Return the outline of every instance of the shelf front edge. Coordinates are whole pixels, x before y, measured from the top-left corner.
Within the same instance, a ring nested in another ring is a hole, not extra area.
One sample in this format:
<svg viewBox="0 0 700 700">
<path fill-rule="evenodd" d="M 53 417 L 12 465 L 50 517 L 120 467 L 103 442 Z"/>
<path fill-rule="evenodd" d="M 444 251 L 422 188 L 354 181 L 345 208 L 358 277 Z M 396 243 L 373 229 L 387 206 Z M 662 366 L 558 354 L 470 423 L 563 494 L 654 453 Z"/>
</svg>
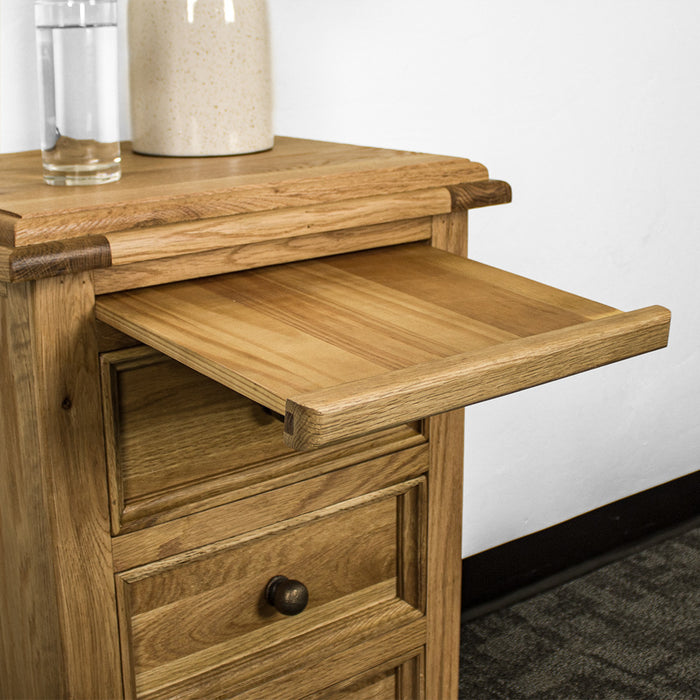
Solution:
<svg viewBox="0 0 700 700">
<path fill-rule="evenodd" d="M 671 314 L 665 307 L 651 306 L 504 343 L 498 346 L 424 363 L 384 374 L 289 398 L 286 403 L 285 442 L 294 449 L 305 450 L 461 407 L 531 387 L 661 348 L 667 346 Z"/>
</svg>

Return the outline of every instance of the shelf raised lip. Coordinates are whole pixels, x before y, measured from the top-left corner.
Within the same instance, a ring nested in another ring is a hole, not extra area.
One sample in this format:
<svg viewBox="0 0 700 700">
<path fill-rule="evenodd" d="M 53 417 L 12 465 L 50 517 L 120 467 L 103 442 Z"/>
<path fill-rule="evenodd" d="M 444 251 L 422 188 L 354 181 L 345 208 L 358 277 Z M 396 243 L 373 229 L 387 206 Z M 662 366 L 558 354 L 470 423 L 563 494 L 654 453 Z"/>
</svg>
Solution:
<svg viewBox="0 0 700 700">
<path fill-rule="evenodd" d="M 335 442 L 360 433 L 366 433 L 463 407 L 525 389 L 665 347 L 668 341 L 670 312 L 662 306 L 652 306 L 583 323 L 579 325 L 503 343 L 497 346 L 405 368 L 376 377 L 353 382 L 287 399 L 285 414 L 285 441 L 292 449 L 305 450 Z"/>
</svg>

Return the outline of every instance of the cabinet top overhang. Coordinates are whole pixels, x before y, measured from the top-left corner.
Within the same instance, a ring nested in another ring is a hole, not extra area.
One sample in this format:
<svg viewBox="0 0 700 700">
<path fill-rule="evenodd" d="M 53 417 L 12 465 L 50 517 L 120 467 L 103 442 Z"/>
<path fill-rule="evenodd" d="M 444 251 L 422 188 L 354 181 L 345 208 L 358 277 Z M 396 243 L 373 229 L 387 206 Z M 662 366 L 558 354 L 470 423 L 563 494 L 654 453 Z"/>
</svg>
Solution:
<svg viewBox="0 0 700 700">
<path fill-rule="evenodd" d="M 240 156 L 197 158 L 172 158 L 137 155 L 125 143 L 123 150 L 123 175 L 121 181 L 107 185 L 84 187 L 53 187 L 43 184 L 39 151 L 0 155 L 0 246 L 21 246 L 149 226 L 341 201 L 351 199 L 457 185 L 487 180 L 488 172 L 484 166 L 467 159 L 283 137 L 277 137 L 272 150 Z"/>
<path fill-rule="evenodd" d="M 485 166 L 467 159 L 277 136 L 272 150 L 239 156 L 196 158 L 155 157 L 135 154 L 126 142 L 123 147 L 123 177 L 115 184 L 81 187 L 53 187 L 43 183 L 39 151 L 0 155 L 0 282 L 18 282 L 208 251 L 279 238 L 290 238 L 321 230 L 338 231 L 348 227 L 425 217 L 511 201 L 511 191 L 508 183 L 489 179 Z"/>
</svg>

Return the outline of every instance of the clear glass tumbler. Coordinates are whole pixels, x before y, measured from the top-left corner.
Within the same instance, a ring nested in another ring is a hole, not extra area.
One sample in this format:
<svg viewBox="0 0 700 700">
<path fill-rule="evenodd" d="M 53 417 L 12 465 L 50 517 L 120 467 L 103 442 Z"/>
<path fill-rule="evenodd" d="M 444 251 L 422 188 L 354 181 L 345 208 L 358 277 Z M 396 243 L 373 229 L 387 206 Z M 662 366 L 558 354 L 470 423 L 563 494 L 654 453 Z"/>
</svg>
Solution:
<svg viewBox="0 0 700 700">
<path fill-rule="evenodd" d="M 44 180 L 50 185 L 88 185 L 112 182 L 121 178 L 121 162 L 119 138 L 117 0 L 35 0 L 35 12 L 42 121 L 42 153 Z"/>
</svg>

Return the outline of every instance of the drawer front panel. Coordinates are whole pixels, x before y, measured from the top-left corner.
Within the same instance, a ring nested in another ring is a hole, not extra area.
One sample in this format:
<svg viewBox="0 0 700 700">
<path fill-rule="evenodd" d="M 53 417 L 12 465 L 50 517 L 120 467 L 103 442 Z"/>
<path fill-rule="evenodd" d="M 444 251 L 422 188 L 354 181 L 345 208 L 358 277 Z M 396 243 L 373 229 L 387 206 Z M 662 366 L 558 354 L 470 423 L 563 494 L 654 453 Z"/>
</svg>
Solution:
<svg viewBox="0 0 700 700">
<path fill-rule="evenodd" d="M 118 430 L 115 448 L 121 475 L 121 485 L 124 501 L 131 502 L 151 493 L 169 489 L 188 482 L 213 476 L 219 472 L 277 457 L 288 451 L 282 443 L 278 421 L 264 413 L 261 407 L 227 388 L 148 348 L 136 348 L 103 356 L 103 362 L 109 367 L 113 402 L 109 407 Z"/>
<path fill-rule="evenodd" d="M 106 439 L 114 532 L 127 531 L 154 524 L 264 490 L 266 481 L 275 487 L 295 479 L 295 474 L 305 470 L 312 475 L 423 440 L 417 425 L 382 432 L 371 439 L 350 441 L 340 446 L 307 454 L 297 453 L 284 446 L 282 424 L 256 403 L 152 349 L 140 346 L 101 355 Z"/>
<path fill-rule="evenodd" d="M 421 477 L 280 524 L 276 524 L 181 556 L 128 571 L 117 576 L 128 683 L 136 696 L 159 697 L 160 688 L 166 696 L 181 682 L 196 687 L 240 688 L 271 682 L 270 674 L 283 674 L 286 663 L 277 661 L 279 646 L 297 645 L 299 658 L 287 650 L 287 673 L 316 660 L 376 637 L 378 632 L 390 632 L 402 619 L 405 624 L 422 618 L 424 607 L 425 515 L 426 479 Z M 283 615 L 266 602 L 264 594 L 267 582 L 277 574 L 304 582 L 310 597 L 306 609 L 295 617 Z M 262 678 L 250 668 L 259 668 Z"/>
<path fill-rule="evenodd" d="M 355 677 L 311 695 L 307 695 L 304 700 L 423 700 L 425 696 L 422 679 L 424 675 L 424 651 L 422 649 L 404 661 L 393 661 L 358 677 Z"/>
</svg>

